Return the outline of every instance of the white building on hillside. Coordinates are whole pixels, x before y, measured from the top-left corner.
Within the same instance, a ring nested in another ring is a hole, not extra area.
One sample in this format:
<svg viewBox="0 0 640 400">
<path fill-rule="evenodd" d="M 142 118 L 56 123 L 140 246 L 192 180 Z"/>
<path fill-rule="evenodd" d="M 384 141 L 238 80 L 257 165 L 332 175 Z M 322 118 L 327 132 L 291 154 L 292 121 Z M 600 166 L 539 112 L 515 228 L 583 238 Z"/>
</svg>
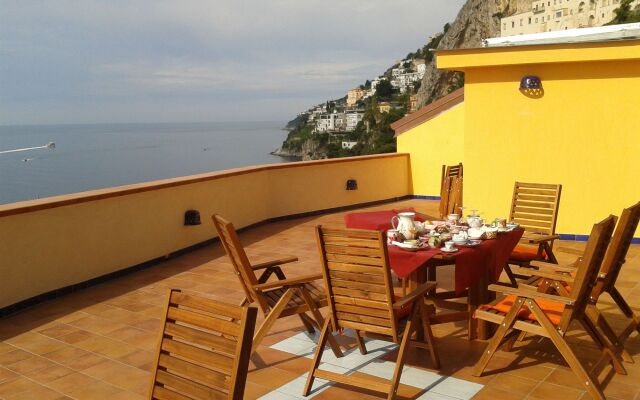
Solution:
<svg viewBox="0 0 640 400">
<path fill-rule="evenodd" d="M 510 16 L 501 19 L 501 36 L 508 36 L 537 33 L 577 28 L 601 26 L 610 22 L 615 16 L 614 11 L 620 6 L 621 0 L 540 0 L 533 1 L 531 10 Z M 632 8 L 640 4 L 640 0 L 634 0 L 631 4 Z"/>
<path fill-rule="evenodd" d="M 346 126 L 345 130 L 348 132 L 354 131 L 358 123 L 363 119 L 364 115 L 364 111 L 356 110 L 354 111 L 348 111 L 346 114 Z"/>
</svg>

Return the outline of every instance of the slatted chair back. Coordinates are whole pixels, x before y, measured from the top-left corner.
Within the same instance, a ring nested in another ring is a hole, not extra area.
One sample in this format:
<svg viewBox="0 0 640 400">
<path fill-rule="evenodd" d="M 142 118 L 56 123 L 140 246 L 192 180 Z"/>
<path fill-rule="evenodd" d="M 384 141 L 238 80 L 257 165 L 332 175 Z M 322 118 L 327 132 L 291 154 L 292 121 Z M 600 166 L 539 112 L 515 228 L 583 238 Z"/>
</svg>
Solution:
<svg viewBox="0 0 640 400">
<path fill-rule="evenodd" d="M 544 184 L 516 182 L 514 188 L 511 208 L 509 217 L 511 221 L 518 223 L 527 232 L 551 235 L 555 234 L 555 230 L 562 187 L 560 184 Z"/>
<path fill-rule="evenodd" d="M 460 207 L 462 207 L 463 187 L 463 165 L 461 164 L 450 166 L 443 165 L 442 168 L 440 202 L 440 206 L 439 208 L 441 219 L 452 213 L 458 213 Z"/>
<path fill-rule="evenodd" d="M 316 231 L 326 289 L 329 301 L 330 313 L 334 330 L 345 328 L 391 336 L 397 343 L 398 339 L 397 321 L 392 306 L 394 299 L 387 250 L 382 231 L 333 229 L 317 226 Z"/>
<path fill-rule="evenodd" d="M 576 275 L 573 282 L 569 296 L 573 300 L 573 304 L 565 307 L 560 323 L 559 328 L 565 333 L 570 323 L 574 319 L 582 317 L 587 306 L 590 300 L 590 292 L 597 277 L 599 269 L 602 263 L 614 229 L 617 218 L 611 214 L 609 217 L 594 225 L 590 234 L 583 256 L 576 265 Z"/>
<path fill-rule="evenodd" d="M 597 300 L 603 291 L 611 291 L 616 281 L 622 267 L 625 262 L 625 258 L 631 244 L 640 220 L 640 201 L 633 206 L 624 209 L 621 215 L 610 245 L 605 256 L 600 272 L 605 275 L 603 279 L 597 282 L 592 293 L 593 300 Z"/>
<path fill-rule="evenodd" d="M 250 262 L 238 237 L 233 224 L 222 217 L 216 214 L 212 218 L 222 244 L 233 265 L 234 269 L 240 280 L 241 285 L 248 301 L 258 303 L 262 311 L 266 313 L 269 307 L 263 296 L 257 293 L 253 286 L 258 285 L 258 280 L 253 270 Z"/>
<path fill-rule="evenodd" d="M 257 308 L 248 306 L 240 307 L 184 293 L 179 290 L 170 290 L 164 319 L 162 334 L 158 346 L 156 366 L 153 372 L 150 399 L 227 399 L 242 400 L 246 380 L 253 335 L 257 314 Z"/>
</svg>

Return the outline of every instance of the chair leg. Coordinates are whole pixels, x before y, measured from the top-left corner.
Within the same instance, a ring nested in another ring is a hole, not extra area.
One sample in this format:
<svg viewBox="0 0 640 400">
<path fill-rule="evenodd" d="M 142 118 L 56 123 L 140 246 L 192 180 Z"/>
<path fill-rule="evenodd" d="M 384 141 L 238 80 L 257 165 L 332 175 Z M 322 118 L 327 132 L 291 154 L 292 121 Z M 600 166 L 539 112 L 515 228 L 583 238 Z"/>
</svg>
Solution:
<svg viewBox="0 0 640 400">
<path fill-rule="evenodd" d="M 623 343 L 619 339 L 617 335 L 602 314 L 596 307 L 595 305 L 587 305 L 586 315 L 592 325 L 601 331 L 612 346 L 612 350 L 616 355 L 620 355 L 625 362 L 632 363 L 634 362 L 632 357 L 624 347 Z"/>
<path fill-rule="evenodd" d="M 618 356 L 614 347 L 607 339 L 597 328 L 588 317 L 579 321 L 587 333 L 591 336 L 593 340 L 599 347 L 602 353 L 599 361 L 595 365 L 591 372 L 596 371 L 602 366 L 611 363 L 617 373 L 623 375 L 627 374 L 626 370 Z"/>
<path fill-rule="evenodd" d="M 518 297 L 510 310 L 506 315 L 499 327 L 496 331 L 487 348 L 480 359 L 475 366 L 472 374 L 477 377 L 481 376 L 489 362 L 501 344 L 503 339 L 516 321 L 518 313 L 522 307 L 524 302 L 523 298 Z"/>
<path fill-rule="evenodd" d="M 327 318 L 323 325 L 317 347 L 316 348 L 312 365 L 308 375 L 307 380 L 305 386 L 303 390 L 303 396 L 308 396 L 311 390 L 315 377 L 314 375 L 320 364 L 321 358 L 328 338 L 332 333 L 329 331 L 331 319 Z"/>
<path fill-rule="evenodd" d="M 507 265 L 509 264 L 505 265 L 504 270 L 510 282 L 513 287 L 517 287 L 518 285 L 516 278 L 509 265 Z"/>
<path fill-rule="evenodd" d="M 411 336 L 413 335 L 417 321 L 419 310 L 413 309 L 411 319 L 408 320 L 404 330 L 403 336 L 399 348 L 393 377 L 390 383 L 391 383 L 390 391 L 387 398 L 389 400 L 393 400 L 396 395 L 399 383 L 406 357 L 406 351 L 411 340 Z"/>
<path fill-rule="evenodd" d="M 640 334 L 640 318 L 637 317 L 627 302 L 624 298 L 614 286 L 608 292 L 626 317 L 630 319 L 631 321 L 628 327 L 625 331 L 626 335 L 622 337 L 623 343 L 631 333 L 635 330 Z"/>
<path fill-rule="evenodd" d="M 360 334 L 360 332 L 359 330 L 355 330 L 355 337 L 359 350 L 362 355 L 366 355 L 368 352 L 366 348 L 365 343 L 363 339 Z"/>
<path fill-rule="evenodd" d="M 289 303 L 293 295 L 293 289 L 288 289 L 270 311 L 261 325 L 254 336 L 252 347 L 252 352 L 254 352 L 264 337 L 271 328 L 282 312 L 286 307 Z"/>
<path fill-rule="evenodd" d="M 308 290 L 303 287 L 298 287 L 297 289 L 299 293 L 307 305 L 314 318 L 318 324 L 318 326 L 323 326 L 325 321 L 308 291 Z M 339 358 L 343 356 L 343 354 L 337 342 L 332 334 L 329 334 L 328 338 L 328 342 L 335 356 Z M 327 319 L 330 320 L 330 318 Z"/>
<path fill-rule="evenodd" d="M 600 400 L 605 400 L 605 396 L 596 384 L 594 379 L 590 375 L 584 368 L 568 345 L 563 336 L 557 331 L 555 326 L 550 322 L 546 315 L 539 307 L 535 301 L 531 300 L 527 300 L 527 305 L 536 318 L 538 322 L 545 329 L 553 343 L 585 388 L 592 398 Z"/>
<path fill-rule="evenodd" d="M 424 301 L 420 301 L 420 308 L 422 327 L 424 338 L 429 347 L 430 356 L 435 369 L 440 369 L 440 363 L 439 356 L 436 349 L 435 342 L 430 323 L 429 315 Z"/>
<path fill-rule="evenodd" d="M 298 316 L 301 321 L 305 327 L 305 328 L 309 334 L 313 334 L 315 331 L 314 325 L 313 324 L 305 313 L 300 313 L 302 314 L 298 314 Z"/>
</svg>

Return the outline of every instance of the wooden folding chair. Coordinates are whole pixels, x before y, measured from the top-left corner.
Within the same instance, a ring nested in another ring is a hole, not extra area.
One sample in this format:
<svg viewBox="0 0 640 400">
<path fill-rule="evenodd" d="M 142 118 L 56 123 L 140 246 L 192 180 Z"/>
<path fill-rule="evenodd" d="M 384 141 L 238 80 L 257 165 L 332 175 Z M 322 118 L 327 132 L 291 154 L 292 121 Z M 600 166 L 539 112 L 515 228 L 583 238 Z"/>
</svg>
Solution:
<svg viewBox="0 0 640 400">
<path fill-rule="evenodd" d="M 459 208 L 462 207 L 463 185 L 463 164 L 461 163 L 457 165 L 450 166 L 442 165 L 441 187 L 439 213 L 440 211 L 440 217 L 444 219 L 447 215 L 459 212 Z"/>
<path fill-rule="evenodd" d="M 583 257 L 576 264 L 575 277 L 571 279 L 566 278 L 571 285 L 571 292 L 566 296 L 549 294 L 526 289 L 499 285 L 490 285 L 489 290 L 509 295 L 479 309 L 474 313 L 477 318 L 500 325 L 483 355 L 476 365 L 473 372 L 474 376 L 481 376 L 487 365 L 502 343 L 510 341 L 521 332 L 542 336 L 550 339 L 591 396 L 597 399 L 605 399 L 593 372 L 587 372 L 565 340 L 565 335 L 571 323 L 576 320 L 594 340 L 613 365 L 617 372 L 624 373 L 624 368 L 616 357 L 606 345 L 606 339 L 593 325 L 587 316 L 586 311 L 591 293 L 591 287 L 596 278 L 615 225 L 616 217 L 611 216 L 593 226 Z"/>
<path fill-rule="evenodd" d="M 511 254 L 508 264 L 529 267 L 531 261 L 538 260 L 557 264 L 557 260 L 552 250 L 554 241 L 560 238 L 555 232 L 562 186 L 558 184 L 544 184 L 515 182 L 509 217 L 510 221 L 518 223 L 525 231 L 520 243 Z M 513 285 L 517 285 L 517 279 L 528 279 L 530 275 L 515 275 L 509 265 L 506 265 L 505 271 Z"/>
<path fill-rule="evenodd" d="M 256 332 L 252 342 L 254 351 L 277 319 L 293 315 L 297 315 L 309 333 L 313 333 L 315 328 L 320 330 L 325 320 L 318 309 L 327 305 L 327 300 L 323 288 L 318 281 L 323 278 L 321 274 L 313 274 L 291 279 L 287 279 L 279 265 L 297 261 L 297 257 L 288 257 L 253 265 L 249 261 L 232 223 L 215 214 L 212 218 L 220 239 L 227 255 L 231 261 L 245 293 L 245 298 L 241 304 L 256 303 L 264 314 L 265 319 Z M 340 348 L 332 335 L 328 340 L 334 354 L 338 357 L 342 355 Z M 260 277 L 256 277 L 255 271 L 264 270 Z M 278 280 L 267 282 L 272 275 L 276 276 Z M 306 312 L 310 312 L 312 317 L 307 316 Z"/>
<path fill-rule="evenodd" d="M 257 311 L 256 307 L 230 305 L 202 297 L 184 293 L 179 290 L 170 290 L 164 317 L 162 332 L 159 342 L 155 367 L 153 371 L 149 398 L 158 400 L 173 399 L 217 399 L 242 400 L 245 386 Z"/>
<path fill-rule="evenodd" d="M 619 220 L 598 275 L 594 283 L 586 313 L 592 325 L 598 327 L 607 338 L 613 351 L 627 362 L 633 363 L 633 359 L 623 345 L 634 330 L 640 332 L 640 318 L 636 316 L 624 297 L 619 293 L 615 286 L 616 281 L 622 267 L 625 262 L 625 258 L 640 220 L 640 201 L 633 206 L 624 209 Z M 570 286 L 566 281 L 567 277 L 571 279 L 575 276 L 575 265 L 561 266 L 542 262 L 532 261 L 531 266 L 539 269 L 535 271 L 527 270 L 525 272 L 541 278 L 537 290 L 545 292 L 554 291 L 562 295 L 567 296 L 570 290 Z M 600 312 L 596 306 L 600 297 L 604 292 L 608 293 L 629 321 L 620 334 L 616 334 L 611 326 Z M 521 271 L 515 267 L 514 271 L 517 275 Z"/>
<path fill-rule="evenodd" d="M 395 398 L 407 351 L 409 344 L 428 350 L 435 368 L 439 368 L 439 360 L 435 347 L 428 314 L 424 300 L 426 292 L 435 291 L 436 282 L 426 282 L 408 295 L 396 301 L 394 297 L 386 245 L 381 231 L 329 229 L 318 226 L 316 230 L 326 289 L 329 298 L 330 316 L 325 322 L 303 394 L 309 395 L 315 378 L 318 378 L 386 393 L 389 399 Z M 366 354 L 366 347 L 362 338 L 363 334 L 381 336 L 400 345 L 394 373 L 392 380 L 386 382 L 376 378 L 365 376 L 352 376 L 334 373 L 318 369 L 324 349 L 324 345 L 332 330 L 336 331 L 345 328 L 354 329 L 358 346 L 362 354 Z M 415 332 L 417 338 L 411 339 Z"/>
</svg>

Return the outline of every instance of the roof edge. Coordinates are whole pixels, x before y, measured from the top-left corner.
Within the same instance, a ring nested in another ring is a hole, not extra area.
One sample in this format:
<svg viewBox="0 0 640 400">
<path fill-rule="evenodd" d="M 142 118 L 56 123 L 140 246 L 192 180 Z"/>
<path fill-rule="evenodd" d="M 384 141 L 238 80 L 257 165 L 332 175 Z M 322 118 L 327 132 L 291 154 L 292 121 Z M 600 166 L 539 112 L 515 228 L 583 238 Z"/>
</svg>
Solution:
<svg viewBox="0 0 640 400">
<path fill-rule="evenodd" d="M 390 126 L 395 132 L 394 138 L 409 130 L 417 126 L 434 118 L 440 114 L 450 109 L 464 101 L 464 87 L 459 89 L 423 107 L 417 111 L 391 124 Z"/>
</svg>

